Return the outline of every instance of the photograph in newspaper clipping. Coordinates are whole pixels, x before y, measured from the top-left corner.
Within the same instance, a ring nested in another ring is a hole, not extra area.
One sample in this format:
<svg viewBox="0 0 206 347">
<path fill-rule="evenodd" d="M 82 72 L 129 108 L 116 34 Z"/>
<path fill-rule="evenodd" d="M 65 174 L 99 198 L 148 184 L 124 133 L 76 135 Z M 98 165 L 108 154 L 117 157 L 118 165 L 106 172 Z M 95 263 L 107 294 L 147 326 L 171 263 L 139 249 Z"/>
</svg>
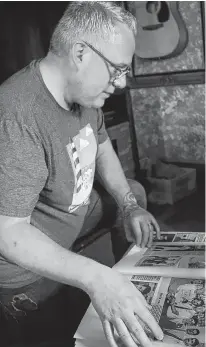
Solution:
<svg viewBox="0 0 206 347">
<path fill-rule="evenodd" d="M 161 235 L 161 239 L 155 239 L 154 242 L 158 244 L 160 243 L 162 244 L 166 244 L 170 243 L 171 245 L 174 244 L 198 244 L 205 244 L 205 233 L 191 232 L 162 232 Z"/>
<path fill-rule="evenodd" d="M 160 325 L 164 333 L 164 342 L 169 343 L 174 343 L 186 346 L 194 346 L 203 347 L 205 339 L 205 280 L 197 278 L 193 279 L 183 278 L 165 278 L 157 276 L 141 276 L 135 275 L 130 278 L 135 286 L 144 296 L 146 300 L 152 307 L 152 313 Z M 146 332 L 150 335 L 150 331 Z"/>
</svg>

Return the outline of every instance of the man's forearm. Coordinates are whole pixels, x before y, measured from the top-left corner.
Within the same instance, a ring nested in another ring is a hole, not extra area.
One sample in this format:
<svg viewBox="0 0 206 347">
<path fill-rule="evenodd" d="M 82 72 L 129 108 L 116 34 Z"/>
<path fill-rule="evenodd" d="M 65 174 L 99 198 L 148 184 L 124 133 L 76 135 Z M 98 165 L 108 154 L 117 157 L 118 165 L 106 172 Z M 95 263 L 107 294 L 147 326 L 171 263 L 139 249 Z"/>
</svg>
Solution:
<svg viewBox="0 0 206 347">
<path fill-rule="evenodd" d="M 120 162 L 111 144 L 110 140 L 108 140 L 100 146 L 99 153 L 97 160 L 97 171 L 104 186 L 107 190 L 114 198 L 121 209 L 124 210 L 126 206 L 137 204 L 135 197 L 131 190 L 126 178 Z"/>
<path fill-rule="evenodd" d="M 95 282 L 95 278 L 105 266 L 70 251 L 60 246 L 35 227 L 25 222 L 21 222 L 0 229 L 0 252 L 4 257 L 20 266 L 38 274 L 58 282 L 71 285 L 80 288 L 88 293 L 93 290 L 92 286 Z"/>
</svg>

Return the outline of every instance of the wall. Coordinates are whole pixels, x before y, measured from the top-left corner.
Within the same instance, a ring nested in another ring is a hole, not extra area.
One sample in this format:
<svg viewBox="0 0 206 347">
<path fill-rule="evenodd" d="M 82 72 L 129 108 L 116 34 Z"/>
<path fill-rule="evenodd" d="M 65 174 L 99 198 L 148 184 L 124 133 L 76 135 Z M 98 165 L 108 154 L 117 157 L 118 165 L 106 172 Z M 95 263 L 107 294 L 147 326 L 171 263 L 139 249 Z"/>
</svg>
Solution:
<svg viewBox="0 0 206 347">
<path fill-rule="evenodd" d="M 205 90 L 203 85 L 187 85 L 185 86 L 173 86 L 142 89 L 134 89 L 130 91 L 139 153 L 140 158 L 147 156 L 152 157 L 153 159 L 162 157 L 169 161 L 192 163 L 204 163 L 205 150 L 204 145 L 204 126 L 205 122 L 204 97 Z M 185 22 L 188 31 L 189 39 L 188 45 L 185 50 L 181 55 L 170 59 L 150 62 L 141 60 L 136 57 L 135 64 L 136 74 L 156 73 L 174 71 L 183 71 L 193 69 L 199 69 L 203 68 L 203 48 L 201 25 L 200 7 L 199 2 L 187 2 L 180 1 L 180 5 L 179 9 Z"/>
<path fill-rule="evenodd" d="M 203 163 L 205 154 L 204 141 L 204 85 L 190 85 L 186 86 L 164 87 L 135 90 L 132 90 L 131 93 L 137 140 L 140 158 L 147 156 L 154 158 L 163 157 L 170 161 L 197 163 Z"/>
<path fill-rule="evenodd" d="M 13 74 L 28 64 L 34 59 L 43 57 L 47 51 L 52 30 L 61 16 L 67 4 L 66 2 L 21 2 L 0 2 L 0 80 L 0 84 Z"/>
</svg>

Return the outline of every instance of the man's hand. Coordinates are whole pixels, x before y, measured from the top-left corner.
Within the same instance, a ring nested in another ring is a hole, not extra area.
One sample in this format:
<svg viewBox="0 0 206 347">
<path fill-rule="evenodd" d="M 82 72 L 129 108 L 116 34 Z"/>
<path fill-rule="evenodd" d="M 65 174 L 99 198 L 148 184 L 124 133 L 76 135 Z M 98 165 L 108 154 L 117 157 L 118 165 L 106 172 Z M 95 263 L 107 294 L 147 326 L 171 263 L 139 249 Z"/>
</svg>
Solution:
<svg viewBox="0 0 206 347">
<path fill-rule="evenodd" d="M 100 318 L 103 326 L 106 337 L 111 347 L 118 347 L 114 335 L 114 328 L 125 347 L 137 347 L 136 343 L 133 341 L 137 340 L 143 347 L 152 347 L 153 345 L 146 334 L 141 324 L 146 324 L 151 331 L 152 336 L 159 340 L 163 339 L 163 333 L 153 316 L 149 311 L 146 301 L 143 296 L 130 281 L 114 270 L 109 268 L 105 267 L 95 280 L 89 293 L 92 303 Z"/>
<path fill-rule="evenodd" d="M 158 224 L 154 217 L 146 210 L 140 207 L 137 202 L 133 193 L 131 191 L 125 195 L 123 206 L 122 212 L 123 210 L 123 220 L 126 236 L 129 242 L 135 242 L 137 246 L 143 247 L 151 247 L 153 239 L 154 233 L 156 233 L 156 237 L 160 240 L 160 229 Z"/>
<path fill-rule="evenodd" d="M 175 303 L 170 305 L 172 313 L 176 315 L 179 315 L 179 312 L 174 305 L 175 305 Z"/>
</svg>

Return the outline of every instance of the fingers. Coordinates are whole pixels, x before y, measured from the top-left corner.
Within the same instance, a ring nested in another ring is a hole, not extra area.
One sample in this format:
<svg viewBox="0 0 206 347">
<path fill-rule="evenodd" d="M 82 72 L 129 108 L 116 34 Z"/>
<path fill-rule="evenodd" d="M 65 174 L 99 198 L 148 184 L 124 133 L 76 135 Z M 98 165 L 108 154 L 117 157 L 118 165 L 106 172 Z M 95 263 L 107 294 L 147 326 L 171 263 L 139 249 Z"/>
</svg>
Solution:
<svg viewBox="0 0 206 347">
<path fill-rule="evenodd" d="M 157 239 L 160 239 L 160 229 L 158 224 L 154 217 L 150 214 L 148 212 L 148 214 L 143 217 L 145 218 L 140 218 L 140 216 L 135 217 L 131 218 L 130 222 L 130 226 L 128 225 L 129 229 L 131 229 L 131 233 L 134 237 L 134 240 L 137 246 L 142 248 L 147 247 L 151 247 L 153 240 L 153 235 L 155 231 Z"/>
<path fill-rule="evenodd" d="M 146 247 L 146 246 L 148 243 L 150 237 L 151 229 L 150 224 L 144 222 L 140 222 L 140 225 L 142 233 L 142 239 L 141 246 L 139 247 L 143 248 Z"/>
<path fill-rule="evenodd" d="M 132 229 L 134 230 L 134 234 L 133 232 L 135 238 L 135 242 L 138 247 L 140 247 L 142 240 L 142 232 L 141 227 L 139 221 L 138 221 L 135 219 L 134 218 L 131 222 Z"/>
<path fill-rule="evenodd" d="M 119 318 L 116 319 L 114 323 L 115 328 L 121 340 L 126 347 L 135 347 L 137 346 L 132 337 L 131 336 L 131 332 L 134 336 L 134 337 L 138 336 L 141 327 L 140 326 L 135 317 L 134 315 L 133 318 L 133 319 L 128 319 L 128 321 L 126 323 L 128 327 L 128 329 L 125 325 L 123 321 Z M 128 330 L 129 327 L 130 333 Z M 132 321 L 133 320 L 133 322 L 129 322 Z"/>
<path fill-rule="evenodd" d="M 147 247 L 150 248 L 151 248 L 153 240 L 153 231 L 154 233 L 153 227 L 150 223 L 149 226 L 150 230 L 149 237 Z"/>
<path fill-rule="evenodd" d="M 163 333 L 161 329 L 155 319 L 149 311 L 145 306 L 144 300 L 142 300 L 142 296 L 140 292 L 139 298 L 134 301 L 134 313 L 128 310 L 124 311 L 124 314 L 122 318 L 118 317 L 114 317 L 113 324 L 107 320 L 102 321 L 104 332 L 110 346 L 111 347 L 118 347 L 119 343 L 117 336 L 123 343 L 125 347 L 136 347 L 139 342 L 142 347 L 152 347 L 153 345 L 143 328 L 141 324 L 137 319 L 136 316 L 140 318 L 143 323 L 149 328 L 156 339 L 161 340 L 163 339 Z M 116 330 L 117 338 L 114 334 L 113 325 Z"/>
<path fill-rule="evenodd" d="M 152 347 L 152 344 L 143 329 L 139 322 L 137 320 L 135 316 L 128 313 L 124 323 L 121 318 L 116 318 L 114 322 L 114 326 L 118 335 L 120 339 L 123 343 L 125 347 L 136 347 L 138 342 L 139 343 L 144 347 Z M 105 335 L 111 347 L 118 347 L 117 343 L 115 339 L 112 326 L 110 322 L 106 320 L 102 322 L 102 323 Z"/>
<path fill-rule="evenodd" d="M 106 337 L 108 341 L 110 346 L 113 347 L 118 347 L 118 346 L 115 340 L 114 336 L 114 332 L 113 328 L 111 324 L 108 320 L 104 320 L 103 322 L 102 320 L 103 329 Z"/>
<path fill-rule="evenodd" d="M 153 240 L 153 227 L 150 223 L 146 222 L 139 222 L 135 224 L 135 233 L 136 245 L 142 247 L 140 248 L 149 247 L 147 248 L 151 247 Z M 141 244 L 140 242 L 141 239 Z"/>
<path fill-rule="evenodd" d="M 135 234 L 131 233 L 131 229 L 128 225 L 124 225 L 125 232 L 126 236 L 128 242 L 136 243 L 136 238 L 135 240 L 134 235 Z"/>
<path fill-rule="evenodd" d="M 153 316 L 149 311 L 143 304 L 141 301 L 137 303 L 139 304 L 137 306 L 136 304 L 136 309 L 134 308 L 135 313 L 139 316 L 144 323 L 146 323 L 149 328 L 152 332 L 155 338 L 159 340 L 162 340 L 163 338 L 163 333 L 160 327 L 157 322 Z"/>
<path fill-rule="evenodd" d="M 127 315 L 127 319 L 124 321 L 130 333 L 133 337 L 135 342 L 135 347 L 139 341 L 141 346 L 146 347 L 152 347 L 152 343 L 149 339 L 143 328 L 135 316 L 136 315 Z M 133 347 L 133 345 L 130 346 Z"/>
<path fill-rule="evenodd" d="M 155 232 L 156 230 L 156 235 L 157 239 L 161 239 L 160 228 L 156 220 L 154 219 L 156 218 L 152 218 L 151 224 L 153 225 Z"/>
</svg>

